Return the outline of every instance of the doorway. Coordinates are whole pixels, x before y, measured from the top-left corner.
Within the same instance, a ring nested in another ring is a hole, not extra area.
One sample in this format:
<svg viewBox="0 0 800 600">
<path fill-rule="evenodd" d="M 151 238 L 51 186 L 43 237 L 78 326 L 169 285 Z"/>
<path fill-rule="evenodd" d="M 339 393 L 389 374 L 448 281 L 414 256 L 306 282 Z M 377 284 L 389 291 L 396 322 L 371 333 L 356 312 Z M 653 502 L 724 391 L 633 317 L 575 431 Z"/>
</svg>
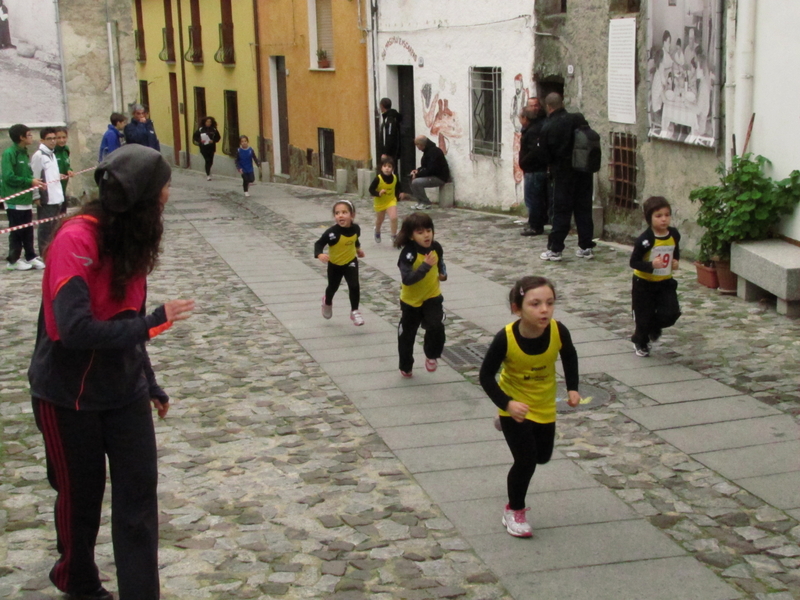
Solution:
<svg viewBox="0 0 800 600">
<path fill-rule="evenodd" d="M 286 175 L 290 174 L 290 164 L 288 106 L 286 83 L 286 65 L 284 56 L 271 56 L 270 60 L 272 119 L 273 143 L 273 152 L 275 171 Z"/>
<path fill-rule="evenodd" d="M 406 192 L 410 192 L 411 172 L 416 167 L 416 149 L 414 145 L 415 131 L 415 104 L 414 81 L 414 67 L 409 65 L 401 65 L 396 67 L 397 73 L 397 86 L 398 110 L 402 116 L 400 128 L 400 163 L 399 176 L 401 189 Z"/>
<path fill-rule="evenodd" d="M 180 158 L 181 146 L 180 108 L 179 103 L 177 75 L 174 73 L 169 73 L 170 100 L 171 108 L 174 162 L 175 166 L 181 166 Z"/>
</svg>

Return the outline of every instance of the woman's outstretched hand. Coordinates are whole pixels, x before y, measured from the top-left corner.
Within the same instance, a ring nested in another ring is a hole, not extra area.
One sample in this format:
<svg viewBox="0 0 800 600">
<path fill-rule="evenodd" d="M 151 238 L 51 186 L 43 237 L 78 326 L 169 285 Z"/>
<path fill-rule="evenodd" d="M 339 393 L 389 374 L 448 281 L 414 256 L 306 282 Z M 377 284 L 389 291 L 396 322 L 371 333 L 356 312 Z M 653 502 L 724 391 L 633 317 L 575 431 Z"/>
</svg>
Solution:
<svg viewBox="0 0 800 600">
<path fill-rule="evenodd" d="M 189 318 L 195 307 L 195 300 L 178 299 L 176 300 L 172 300 L 164 304 L 167 320 L 171 322 L 182 320 Z"/>
</svg>

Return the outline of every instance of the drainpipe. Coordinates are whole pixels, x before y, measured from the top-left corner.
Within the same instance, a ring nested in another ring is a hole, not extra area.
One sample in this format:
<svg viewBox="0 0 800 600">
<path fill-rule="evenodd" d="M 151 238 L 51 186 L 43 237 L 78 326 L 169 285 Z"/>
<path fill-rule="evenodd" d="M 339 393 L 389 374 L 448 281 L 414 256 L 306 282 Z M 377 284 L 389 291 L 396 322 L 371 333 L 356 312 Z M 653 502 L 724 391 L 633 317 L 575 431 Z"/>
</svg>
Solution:
<svg viewBox="0 0 800 600">
<path fill-rule="evenodd" d="M 256 99 L 258 111 L 259 134 L 260 146 L 258 149 L 262 161 L 266 160 L 265 153 L 265 144 L 263 144 L 264 136 L 264 113 L 262 101 L 262 75 L 261 64 L 260 41 L 259 11 L 258 6 L 258 0 L 253 0 L 253 12 L 254 18 L 256 81 L 257 86 L 256 95 Z M 266 174 L 269 181 L 269 173 Z"/>
<path fill-rule="evenodd" d="M 369 46 L 371 51 L 368 56 L 370 64 L 368 66 L 372 75 L 372 104 L 369 109 L 370 135 L 370 153 L 373 154 L 373 167 L 377 168 L 378 164 L 376 120 L 375 116 L 379 102 L 378 77 L 378 40 L 377 36 L 378 32 L 378 0 L 370 0 L 370 32 L 371 38 Z"/>
<path fill-rule="evenodd" d="M 734 115 L 733 130 L 737 139 L 737 152 L 741 153 L 744 143 L 749 121 L 753 112 L 754 98 L 754 82 L 755 40 L 757 5 L 755 0 L 739 0 L 737 10 L 735 57 L 735 83 L 733 111 Z"/>
<path fill-rule="evenodd" d="M 188 121 L 187 95 L 185 50 L 183 33 L 182 10 L 182 1 L 178 0 L 177 5 L 180 57 L 182 97 L 183 102 L 178 105 L 183 104 L 184 140 L 185 164 L 180 166 L 184 168 L 189 168 L 191 164 L 190 154 L 191 150 L 191 136 L 194 128 L 190 129 Z"/>
<path fill-rule="evenodd" d="M 108 47 L 110 73 L 112 96 L 112 112 L 117 111 L 119 107 L 118 102 L 116 66 L 114 56 L 114 48 L 112 28 L 112 22 L 110 18 L 108 0 L 105 1 L 106 14 L 107 45 Z"/>
</svg>

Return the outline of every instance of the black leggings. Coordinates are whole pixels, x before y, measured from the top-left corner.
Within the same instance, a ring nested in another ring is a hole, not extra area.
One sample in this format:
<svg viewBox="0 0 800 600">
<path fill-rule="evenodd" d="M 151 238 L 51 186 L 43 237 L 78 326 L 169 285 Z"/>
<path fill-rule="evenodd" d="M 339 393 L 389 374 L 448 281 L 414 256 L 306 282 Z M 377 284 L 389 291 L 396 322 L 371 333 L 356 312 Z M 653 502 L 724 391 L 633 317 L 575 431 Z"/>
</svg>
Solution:
<svg viewBox="0 0 800 600">
<path fill-rule="evenodd" d="M 254 172 L 248 173 L 244 172 L 241 174 L 243 183 L 243 188 L 244 192 L 248 192 L 249 188 L 249 185 L 255 181 L 255 176 Z"/>
<path fill-rule="evenodd" d="M 648 345 L 650 334 L 659 333 L 661 329 L 673 326 L 681 315 L 677 292 L 677 281 L 672 278 L 655 282 L 649 281 L 633 275 L 632 290 L 632 305 L 636 327 L 634 334 L 631 339 L 637 345 Z"/>
<path fill-rule="evenodd" d="M 502 430 L 514 460 L 507 477 L 507 485 L 509 501 L 509 508 L 513 510 L 521 510 L 525 508 L 525 501 L 528 488 L 537 465 L 546 464 L 551 458 L 554 446 L 555 430 L 555 422 L 544 424 L 525 419 L 523 423 L 518 423 L 511 417 L 500 417 Z"/>
<path fill-rule="evenodd" d="M 355 259 L 346 265 L 337 265 L 331 262 L 328 262 L 327 274 L 328 278 L 328 285 L 325 292 L 325 303 L 331 306 L 333 298 L 341 283 L 343 277 L 346 281 L 348 286 L 351 310 L 358 310 L 360 301 L 360 287 L 358 273 L 358 261 Z"/>
<path fill-rule="evenodd" d="M 439 296 L 424 301 L 420 307 L 414 307 L 401 301 L 401 320 L 398 327 L 398 339 L 399 369 L 407 373 L 412 371 L 414 360 L 413 354 L 416 335 L 420 326 L 424 321 L 425 329 L 423 348 L 426 358 L 437 359 L 441 357 L 446 338 L 443 320 L 443 295 Z"/>
<path fill-rule="evenodd" d="M 214 161 L 215 149 L 215 144 L 209 144 L 205 145 L 200 145 L 200 152 L 204 159 L 205 163 L 205 171 L 207 176 L 210 176 L 211 169 Z"/>
</svg>

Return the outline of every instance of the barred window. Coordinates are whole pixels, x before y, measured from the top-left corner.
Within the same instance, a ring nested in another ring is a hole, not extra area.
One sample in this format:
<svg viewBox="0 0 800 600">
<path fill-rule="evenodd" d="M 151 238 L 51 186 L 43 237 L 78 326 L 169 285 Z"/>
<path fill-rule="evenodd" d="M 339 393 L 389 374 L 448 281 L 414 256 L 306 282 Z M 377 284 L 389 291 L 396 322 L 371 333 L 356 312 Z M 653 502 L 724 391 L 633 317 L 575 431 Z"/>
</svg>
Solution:
<svg viewBox="0 0 800 600">
<path fill-rule="evenodd" d="M 204 87 L 198 87 L 194 86 L 194 106 L 195 110 L 194 117 L 195 118 L 194 123 L 199 126 L 200 122 L 199 120 L 208 116 L 206 105 L 206 91 Z"/>
<path fill-rule="evenodd" d="M 470 67 L 470 90 L 471 112 L 470 126 L 471 150 L 473 154 L 495 157 L 500 157 L 502 148 L 501 137 L 501 111 L 502 105 L 501 90 L 501 67 Z"/>
<path fill-rule="evenodd" d="M 622 208 L 636 208 L 637 189 L 636 185 L 637 175 L 637 166 L 636 158 L 637 140 L 636 136 L 628 133 L 610 132 L 610 153 L 609 170 L 610 194 L 612 202 Z"/>
<path fill-rule="evenodd" d="M 238 96 L 236 91 L 224 90 L 224 102 L 225 118 L 223 140 L 223 152 L 228 155 L 235 157 L 238 151 L 240 134 L 239 127 L 238 102 Z"/>
<path fill-rule="evenodd" d="M 139 103 L 149 110 L 150 102 L 149 97 L 148 80 L 139 80 Z"/>
</svg>

